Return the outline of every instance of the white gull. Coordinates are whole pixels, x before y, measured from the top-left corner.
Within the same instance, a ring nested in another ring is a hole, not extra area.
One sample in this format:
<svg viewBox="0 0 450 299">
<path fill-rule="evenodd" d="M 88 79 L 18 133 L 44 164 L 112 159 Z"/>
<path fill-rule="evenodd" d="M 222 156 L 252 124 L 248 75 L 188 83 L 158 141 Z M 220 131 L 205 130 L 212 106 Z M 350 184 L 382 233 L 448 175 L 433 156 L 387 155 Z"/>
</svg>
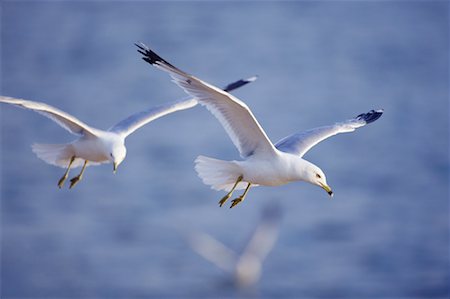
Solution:
<svg viewBox="0 0 450 299">
<path fill-rule="evenodd" d="M 44 103 L 3 96 L 0 96 L 0 102 L 10 104 L 35 111 L 49 118 L 74 135 L 79 137 L 72 142 L 64 144 L 33 144 L 32 147 L 34 153 L 41 159 L 50 164 L 61 167 L 67 168 L 64 174 L 58 182 L 58 187 L 61 188 L 68 176 L 71 168 L 83 166 L 81 172 L 71 180 L 70 188 L 74 187 L 81 179 L 86 167 L 90 165 L 96 165 L 104 163 L 113 163 L 113 171 L 115 172 L 120 163 L 124 160 L 126 154 L 125 139 L 133 132 L 146 124 L 163 116 L 174 112 L 191 108 L 197 105 L 197 100 L 192 98 L 184 99 L 153 107 L 149 109 L 136 113 L 121 121 L 106 131 L 94 128 L 88 125 L 71 115 L 54 107 Z M 257 77 L 251 77 L 247 79 L 242 79 L 228 85 L 223 89 L 231 91 L 255 80 Z"/>
<path fill-rule="evenodd" d="M 246 188 L 243 193 L 232 201 L 231 208 L 243 201 L 251 186 L 256 185 L 277 186 L 296 181 L 304 181 L 322 187 L 331 197 L 333 193 L 327 183 L 325 175 L 319 167 L 301 157 L 316 144 L 327 138 L 340 133 L 350 132 L 376 120 L 382 115 L 383 110 L 372 110 L 367 113 L 361 114 L 354 118 L 328 126 L 320 127 L 286 137 L 274 145 L 270 140 L 246 104 L 232 95 L 179 69 L 162 58 L 142 43 L 135 45 L 139 48 L 138 52 L 144 55 L 143 59 L 159 69 L 169 73 L 175 83 L 191 96 L 195 98 L 211 112 L 221 123 L 244 160 L 238 161 L 225 161 L 202 156 L 197 157 L 195 168 L 202 181 L 216 190 L 224 190 L 229 192 L 219 201 L 220 207 L 230 198 L 234 190 Z"/>
<path fill-rule="evenodd" d="M 282 212 L 280 207 L 276 205 L 268 205 L 262 211 L 260 220 L 241 253 L 233 250 L 206 233 L 198 232 L 192 232 L 187 235 L 188 242 L 192 249 L 205 259 L 214 264 L 225 272 L 231 275 L 235 284 L 239 287 L 248 287 L 253 285 L 258 282 L 262 274 L 263 264 L 265 260 L 273 248 L 277 240 L 279 234 Z"/>
</svg>

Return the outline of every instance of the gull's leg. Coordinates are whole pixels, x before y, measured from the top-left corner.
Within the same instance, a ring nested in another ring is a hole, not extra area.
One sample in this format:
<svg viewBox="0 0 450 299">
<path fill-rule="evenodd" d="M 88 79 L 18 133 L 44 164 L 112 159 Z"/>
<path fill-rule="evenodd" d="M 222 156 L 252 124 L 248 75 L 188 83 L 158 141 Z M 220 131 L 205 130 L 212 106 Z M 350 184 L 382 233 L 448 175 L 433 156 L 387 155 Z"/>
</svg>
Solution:
<svg viewBox="0 0 450 299">
<path fill-rule="evenodd" d="M 77 176 L 76 176 L 70 180 L 71 183 L 69 188 L 72 188 L 73 187 L 80 181 L 85 170 L 86 166 L 88 162 L 86 159 L 79 175 Z"/>
<path fill-rule="evenodd" d="M 58 182 L 58 187 L 61 189 L 64 183 L 68 176 L 70 168 L 71 168 L 71 166 L 75 159 L 75 156 L 72 156 L 67 169 L 66 170 L 64 174 L 60 179 Z"/>
<path fill-rule="evenodd" d="M 233 187 L 232 188 L 219 202 L 220 207 L 222 207 L 222 206 L 231 196 L 236 187 L 237 187 L 238 183 L 242 181 L 243 177 L 244 176 L 240 175 L 237 180 Z"/>
<path fill-rule="evenodd" d="M 230 207 L 231 208 L 232 208 L 238 204 L 242 201 L 243 201 L 250 188 L 251 184 L 252 183 L 248 183 L 248 184 L 243 194 L 237 198 L 233 200 L 232 199 L 232 203 Z"/>
</svg>

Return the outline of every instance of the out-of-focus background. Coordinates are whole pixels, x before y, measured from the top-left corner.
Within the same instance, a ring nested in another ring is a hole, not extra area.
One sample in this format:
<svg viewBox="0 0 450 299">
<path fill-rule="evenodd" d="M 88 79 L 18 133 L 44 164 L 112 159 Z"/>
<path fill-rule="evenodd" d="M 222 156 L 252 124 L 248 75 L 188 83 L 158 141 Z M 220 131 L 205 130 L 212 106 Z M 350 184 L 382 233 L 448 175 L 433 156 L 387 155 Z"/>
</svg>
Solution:
<svg viewBox="0 0 450 299">
<path fill-rule="evenodd" d="M 245 202 L 233 209 L 219 208 L 216 202 L 225 194 L 203 185 L 193 169 L 193 160 L 200 154 L 226 159 L 239 159 L 238 153 L 218 122 L 202 106 L 168 116 L 145 126 L 127 139 L 128 156 L 114 176 L 111 165 L 87 168 L 83 181 L 72 190 L 55 186 L 64 170 L 46 164 L 31 153 L 31 143 L 62 143 L 75 139 L 51 121 L 35 113 L 1 104 L 1 298 L 137 298 L 232 298 L 250 295 L 227 284 L 229 277 L 190 250 L 182 235 L 187 231 L 205 231 L 235 250 L 241 249 L 267 203 L 277 203 L 284 210 L 279 239 L 264 265 L 261 281 L 251 289 L 251 296 L 271 298 L 446 298 L 449 294 L 449 143 L 449 3 L 445 1 L 228 2 L 88 1 L 1 1 L 1 94 L 44 102 L 68 112 L 91 125 L 105 129 L 134 112 L 186 96 L 165 74 L 142 61 L 133 43 L 141 40 L 178 67 L 218 86 L 255 74 L 260 76 L 258 80 L 234 93 L 249 105 L 273 142 L 291 133 L 341 121 L 372 109 L 385 108 L 385 114 L 376 122 L 353 133 L 336 136 L 318 145 L 304 157 L 322 168 L 336 194 L 332 201 L 322 189 L 301 182 L 279 187 L 252 188 Z"/>
</svg>

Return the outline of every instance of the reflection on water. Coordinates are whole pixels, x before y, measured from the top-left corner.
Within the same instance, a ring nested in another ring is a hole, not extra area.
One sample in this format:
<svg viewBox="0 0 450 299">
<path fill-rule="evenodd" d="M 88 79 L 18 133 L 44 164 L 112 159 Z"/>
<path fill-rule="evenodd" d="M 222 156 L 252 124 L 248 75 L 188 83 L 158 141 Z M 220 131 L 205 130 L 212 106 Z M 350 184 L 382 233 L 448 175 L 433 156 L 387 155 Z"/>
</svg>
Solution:
<svg viewBox="0 0 450 299">
<path fill-rule="evenodd" d="M 1 105 L 1 144 L 2 298 L 32 297 L 59 298 L 117 297 L 184 298 L 264 297 L 389 298 L 445 298 L 449 295 L 448 208 L 448 3 L 358 2 L 293 2 L 271 3 L 204 2 L 29 2 L 2 2 L 2 94 L 46 102 L 72 114 L 91 125 L 105 129 L 127 115 L 184 95 L 165 75 L 142 62 L 132 43 L 141 40 L 182 68 L 214 84 L 223 85 L 237 78 L 259 74 L 259 80 L 235 93 L 249 105 L 273 142 L 294 132 L 346 119 L 371 109 L 384 108 L 386 113 L 379 121 L 352 134 L 343 134 L 321 143 L 305 156 L 324 170 L 336 196 L 331 201 L 321 189 L 300 182 L 276 188 L 260 187 L 252 189 L 251 197 L 234 209 L 218 208 L 217 201 L 224 195 L 203 185 L 193 169 L 193 161 L 198 154 L 237 160 L 239 155 L 217 121 L 202 106 L 165 117 L 136 132 L 127 141 L 128 157 L 114 176 L 109 165 L 89 168 L 82 183 L 71 190 L 58 190 L 56 182 L 64 170 L 44 164 L 31 153 L 30 144 L 68 142 L 71 137 L 52 122 L 32 112 Z M 250 295 L 218 283 L 224 274 L 189 249 L 179 230 L 204 231 L 231 248 L 239 248 L 241 237 L 250 234 L 259 217 L 261 207 L 274 202 L 280 203 L 285 211 L 277 243 L 265 262 L 260 280 Z"/>
</svg>

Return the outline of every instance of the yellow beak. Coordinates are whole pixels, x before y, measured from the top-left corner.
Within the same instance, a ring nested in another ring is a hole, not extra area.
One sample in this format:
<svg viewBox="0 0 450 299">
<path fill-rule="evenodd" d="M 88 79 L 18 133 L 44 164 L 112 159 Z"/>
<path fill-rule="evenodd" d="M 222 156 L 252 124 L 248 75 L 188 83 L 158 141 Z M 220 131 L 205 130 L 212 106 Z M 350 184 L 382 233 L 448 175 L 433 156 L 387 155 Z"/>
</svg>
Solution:
<svg viewBox="0 0 450 299">
<path fill-rule="evenodd" d="M 320 183 L 320 185 L 330 196 L 331 197 L 333 196 L 333 192 L 329 186 L 325 184 Z"/>
<path fill-rule="evenodd" d="M 113 173 L 115 174 L 117 170 L 117 163 L 113 163 Z"/>
</svg>

